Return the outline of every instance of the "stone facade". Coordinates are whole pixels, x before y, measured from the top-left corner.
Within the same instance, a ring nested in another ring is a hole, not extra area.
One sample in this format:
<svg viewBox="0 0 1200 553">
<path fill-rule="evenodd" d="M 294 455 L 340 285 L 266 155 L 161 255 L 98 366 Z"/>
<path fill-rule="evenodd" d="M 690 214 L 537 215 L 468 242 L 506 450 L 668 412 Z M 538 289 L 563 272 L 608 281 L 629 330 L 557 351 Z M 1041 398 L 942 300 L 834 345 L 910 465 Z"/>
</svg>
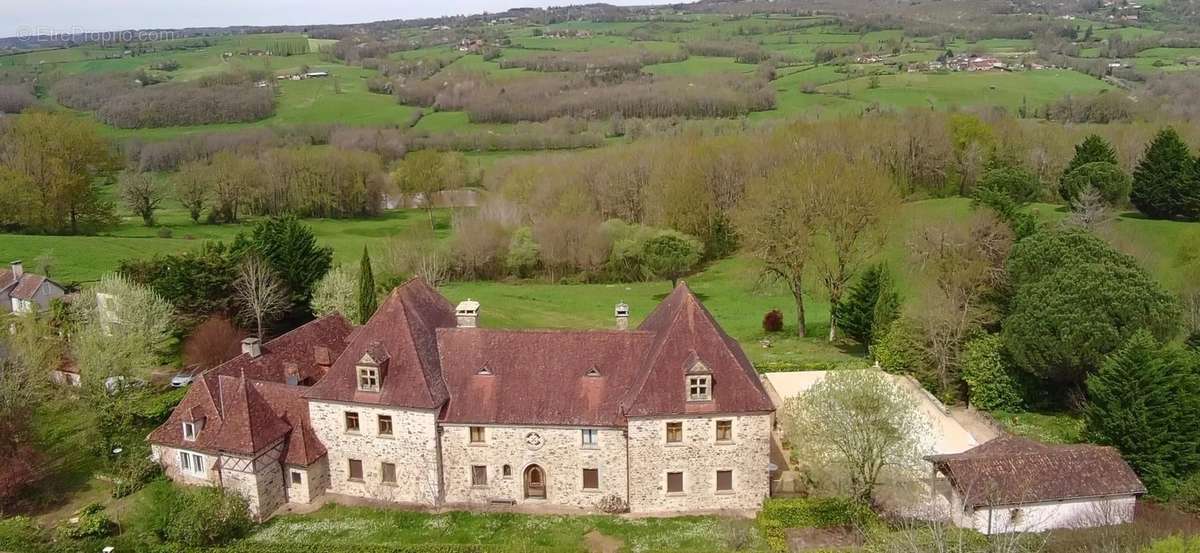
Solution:
<svg viewBox="0 0 1200 553">
<path fill-rule="evenodd" d="M 265 518 L 287 502 L 283 468 L 279 461 L 283 446 L 282 442 L 256 458 L 225 455 L 221 457 L 220 477 L 222 486 L 241 495 L 246 499 L 250 511 L 259 519 Z"/>
<path fill-rule="evenodd" d="M 328 450 L 329 490 L 335 493 L 401 503 L 428 505 L 436 504 L 441 494 L 441 465 L 438 445 L 437 414 L 432 410 L 414 410 L 332 402 L 310 401 L 309 410 L 313 431 Z M 393 436 L 379 435 L 379 416 L 391 416 Z M 392 463 L 395 470 L 395 483 L 382 482 L 382 463 Z M 363 479 L 350 479 L 350 460 L 362 461 Z M 348 412 L 357 413 L 360 429 L 356 432 L 346 430 L 346 416 Z"/>
<path fill-rule="evenodd" d="M 615 496 L 627 503 L 628 482 L 627 475 L 628 458 L 624 430 L 612 428 L 588 428 L 596 432 L 596 445 L 584 445 L 582 427 L 482 426 L 485 440 L 481 443 L 471 443 L 470 426 L 444 424 L 441 441 L 447 504 L 478 505 L 498 501 L 520 504 L 543 504 L 592 511 L 598 510 L 598 501 L 608 496 Z M 544 472 L 545 498 L 527 498 L 525 490 L 525 472 L 535 465 Z M 487 477 L 486 485 L 472 485 L 474 466 L 486 467 Z M 596 469 L 596 488 L 584 489 L 584 469 Z"/>
<path fill-rule="evenodd" d="M 744 416 L 720 415 L 630 419 L 628 428 L 630 511 L 645 513 L 758 509 L 769 494 L 769 481 L 767 471 L 769 463 L 771 415 L 767 414 Z M 717 442 L 715 422 L 719 421 L 732 421 L 733 439 L 727 442 Z M 678 443 L 667 443 L 666 428 L 668 422 L 682 422 L 682 440 Z M 668 473 L 683 472 L 683 492 L 668 493 L 667 483 Z M 732 491 L 717 491 L 717 471 L 732 471 Z"/>
<path fill-rule="evenodd" d="M 323 457 L 310 466 L 286 465 L 284 471 L 284 476 L 287 487 L 287 500 L 291 503 L 307 504 L 324 493 L 329 486 L 329 467 L 327 457 Z"/>
<path fill-rule="evenodd" d="M 153 444 L 151 448 L 151 458 L 162 466 L 165 474 L 170 480 L 189 485 L 206 485 L 210 486 L 217 485 L 219 481 L 219 474 L 214 468 L 217 457 L 203 452 L 184 450 Z M 184 471 L 181 467 L 180 453 L 185 451 L 201 455 L 205 468 L 202 474 L 198 474 L 192 471 Z"/>
</svg>

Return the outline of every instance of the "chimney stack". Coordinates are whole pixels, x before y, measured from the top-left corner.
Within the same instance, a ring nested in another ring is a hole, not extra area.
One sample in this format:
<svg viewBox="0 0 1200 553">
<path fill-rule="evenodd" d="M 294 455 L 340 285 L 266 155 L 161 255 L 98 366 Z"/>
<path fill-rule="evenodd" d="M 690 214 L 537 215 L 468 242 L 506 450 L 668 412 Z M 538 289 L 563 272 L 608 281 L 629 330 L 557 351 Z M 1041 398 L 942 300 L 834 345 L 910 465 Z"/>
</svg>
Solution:
<svg viewBox="0 0 1200 553">
<path fill-rule="evenodd" d="M 242 348 L 242 352 L 252 358 L 257 358 L 261 356 L 261 343 L 259 339 L 254 337 L 248 337 L 241 342 Z"/>
<path fill-rule="evenodd" d="M 10 263 L 10 269 L 12 273 L 14 279 L 20 279 L 23 275 L 23 262 L 20 260 L 15 260 Z"/>
<path fill-rule="evenodd" d="M 284 371 L 286 382 L 289 385 L 295 386 L 299 384 L 299 369 L 297 364 L 293 362 L 285 362 L 284 367 Z"/>
<path fill-rule="evenodd" d="M 617 330 L 628 330 L 629 318 L 629 307 L 625 302 L 621 302 L 616 305 L 615 310 L 616 326 Z"/>
<path fill-rule="evenodd" d="M 480 303 L 472 300 L 468 298 L 467 300 L 460 302 L 456 308 L 457 328 L 476 328 L 478 325 L 478 320 L 480 307 Z"/>
</svg>

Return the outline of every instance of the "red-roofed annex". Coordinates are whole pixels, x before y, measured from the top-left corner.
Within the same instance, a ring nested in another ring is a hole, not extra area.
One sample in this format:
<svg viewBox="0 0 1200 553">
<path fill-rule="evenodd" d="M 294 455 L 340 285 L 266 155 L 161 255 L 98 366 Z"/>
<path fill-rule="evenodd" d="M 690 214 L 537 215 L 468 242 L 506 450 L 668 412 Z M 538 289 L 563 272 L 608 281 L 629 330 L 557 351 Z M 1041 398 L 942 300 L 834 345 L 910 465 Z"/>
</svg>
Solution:
<svg viewBox="0 0 1200 553">
<path fill-rule="evenodd" d="M 225 486 L 246 495 L 255 513 L 264 518 L 286 503 L 307 503 L 326 493 L 429 506 L 533 503 L 592 511 L 614 502 L 634 512 L 677 512 L 757 509 L 768 492 L 769 443 L 774 408 L 749 360 L 684 283 L 676 287 L 636 329 L 627 329 L 628 306 L 617 306 L 617 330 L 507 330 L 478 328 L 479 302 L 452 304 L 422 280 L 414 279 L 393 290 L 366 324 L 355 329 L 338 314 L 318 319 L 262 345 L 248 339 L 241 355 L 199 377 L 168 421 L 148 436 L 156 456 L 171 477 L 181 482 Z"/>
</svg>

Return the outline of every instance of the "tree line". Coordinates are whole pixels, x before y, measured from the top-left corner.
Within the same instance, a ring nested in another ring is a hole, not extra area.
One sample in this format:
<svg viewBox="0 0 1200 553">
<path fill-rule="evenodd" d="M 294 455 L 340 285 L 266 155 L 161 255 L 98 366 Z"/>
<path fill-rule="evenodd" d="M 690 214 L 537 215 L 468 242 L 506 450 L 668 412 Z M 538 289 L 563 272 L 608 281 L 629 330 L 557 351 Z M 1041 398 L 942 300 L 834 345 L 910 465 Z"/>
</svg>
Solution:
<svg viewBox="0 0 1200 553">
<path fill-rule="evenodd" d="M 247 73 L 214 76 L 197 82 L 152 84 L 145 81 L 145 77 L 126 73 L 109 74 L 87 74 L 61 79 L 54 87 L 54 93 L 59 102 L 74 109 L 94 111 L 100 121 L 119 128 L 151 128 L 173 126 L 250 122 L 267 118 L 274 114 L 275 106 L 274 90 L 270 87 L 253 87 L 250 83 L 254 77 Z"/>
<path fill-rule="evenodd" d="M 473 123 L 515 123 L 521 121 L 544 121 L 557 117 L 573 117 L 589 119 L 605 119 L 619 113 L 626 117 L 655 118 L 678 116 L 698 118 L 717 118 L 742 116 L 751 112 L 772 109 L 775 104 L 774 90 L 766 80 L 738 75 L 709 75 L 694 78 L 642 76 L 608 85 L 594 83 L 581 76 L 549 75 L 499 82 L 482 75 L 459 74 L 430 80 L 398 82 L 393 91 L 401 104 L 466 111 Z"/>
</svg>

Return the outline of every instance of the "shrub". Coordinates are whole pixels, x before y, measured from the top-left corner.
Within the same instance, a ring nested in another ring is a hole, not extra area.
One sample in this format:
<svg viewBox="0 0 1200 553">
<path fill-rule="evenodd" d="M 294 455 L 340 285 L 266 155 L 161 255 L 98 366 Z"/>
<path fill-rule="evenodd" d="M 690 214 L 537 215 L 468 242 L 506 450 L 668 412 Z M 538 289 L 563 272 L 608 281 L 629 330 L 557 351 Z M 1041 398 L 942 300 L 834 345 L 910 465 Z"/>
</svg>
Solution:
<svg viewBox="0 0 1200 553">
<path fill-rule="evenodd" d="M 928 375 L 928 369 L 932 364 L 924 347 L 924 337 L 920 329 L 908 320 L 900 319 L 893 322 L 874 347 L 874 357 L 886 372 L 897 374 L 912 375 L 922 382 L 927 388 L 937 383 Z"/>
<path fill-rule="evenodd" d="M 1021 409 L 1023 402 L 1019 383 L 1007 363 L 1002 350 L 1002 341 L 998 335 L 988 334 L 968 341 L 964 349 L 963 360 L 963 379 L 969 387 L 969 403 L 979 409 L 990 411 L 994 410 L 1015 411 Z"/>
<path fill-rule="evenodd" d="M 1024 169 L 1015 167 L 1003 167 L 989 170 L 981 178 L 979 186 L 985 189 L 1002 192 L 1017 202 L 1025 203 L 1037 200 L 1041 191 L 1041 185 L 1036 176 Z"/>
<path fill-rule="evenodd" d="M 1144 549 L 1141 553 L 1200 553 L 1200 537 L 1194 537 L 1172 536 L 1154 542 Z"/>
<path fill-rule="evenodd" d="M 212 487 L 190 488 L 179 487 L 167 481 L 159 481 L 149 485 L 131 517 L 132 526 L 162 542 L 194 547 L 205 547 L 223 544 L 244 536 L 253 525 L 245 500 L 236 494 Z"/>
<path fill-rule="evenodd" d="M 165 227 L 159 227 L 156 233 L 159 238 L 170 238 L 173 236 L 173 232 L 171 228 L 163 226 Z"/>
<path fill-rule="evenodd" d="M 73 539 L 101 538 L 111 535 L 116 526 L 108 516 L 103 513 L 104 507 L 96 503 L 90 503 L 79 511 L 78 522 L 61 528 L 61 532 L 65 537 Z"/>
<path fill-rule="evenodd" d="M 762 323 L 763 330 L 766 332 L 778 332 L 782 331 L 784 325 L 783 314 L 779 309 L 773 309 L 765 314 Z"/>
<path fill-rule="evenodd" d="M 1180 509 L 1192 513 L 1200 513 L 1200 471 L 1181 482 L 1175 493 L 1174 502 Z"/>
</svg>

